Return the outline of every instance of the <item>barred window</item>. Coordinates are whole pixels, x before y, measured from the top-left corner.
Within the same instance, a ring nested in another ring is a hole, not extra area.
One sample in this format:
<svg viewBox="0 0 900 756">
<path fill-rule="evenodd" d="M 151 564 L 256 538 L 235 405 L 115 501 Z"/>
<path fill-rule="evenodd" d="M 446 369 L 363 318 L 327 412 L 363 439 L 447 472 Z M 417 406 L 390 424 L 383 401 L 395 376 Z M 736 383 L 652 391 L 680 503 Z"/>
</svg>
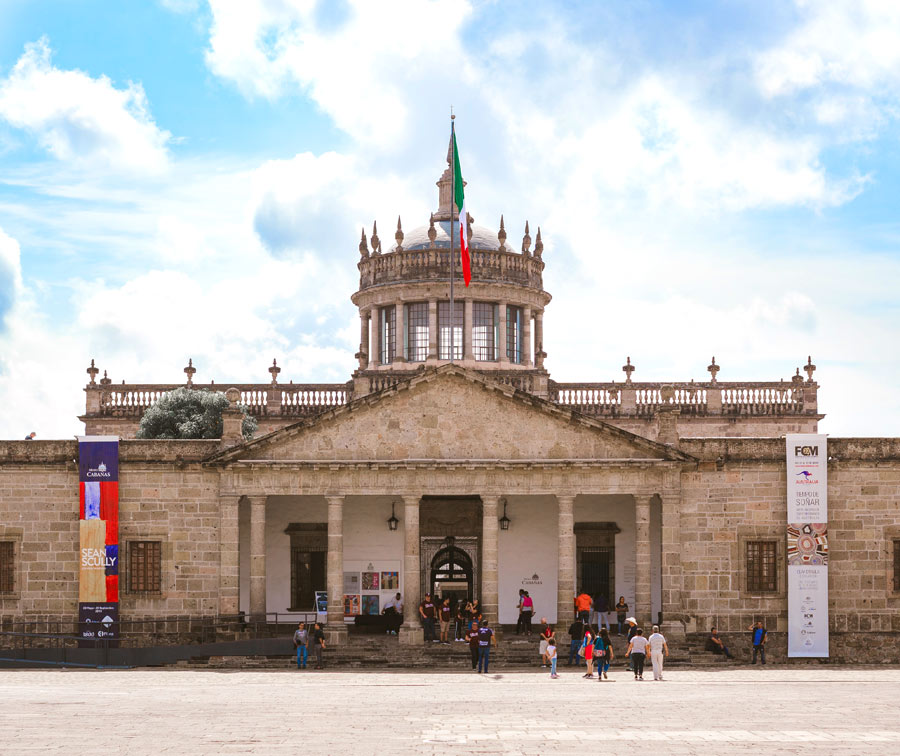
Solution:
<svg viewBox="0 0 900 756">
<path fill-rule="evenodd" d="M 161 553 L 161 541 L 133 541 L 128 543 L 128 593 L 160 593 L 162 568 Z"/>
<path fill-rule="evenodd" d="M 392 364 L 395 352 L 396 340 L 396 307 L 392 305 L 379 308 L 379 350 L 380 348 L 379 363 L 383 365 Z"/>
<path fill-rule="evenodd" d="M 482 302 L 473 302 L 472 346 L 475 359 L 481 361 L 492 361 L 497 359 L 497 350 L 498 306 L 492 303 Z"/>
<path fill-rule="evenodd" d="M 13 593 L 15 589 L 15 578 L 14 563 L 15 555 L 14 542 L 9 541 L 5 542 L 0 542 L 0 594 L 9 593 Z"/>
<path fill-rule="evenodd" d="M 512 363 L 520 364 L 522 360 L 522 308 L 514 306 L 507 306 L 507 316 L 506 351 L 508 360 Z"/>
<path fill-rule="evenodd" d="M 407 356 L 407 360 L 411 362 L 425 362 L 428 353 L 429 343 L 429 315 L 427 302 L 413 303 L 406 305 Z"/>
<path fill-rule="evenodd" d="M 893 584 L 895 592 L 900 592 L 900 540 L 893 540 Z"/>
<path fill-rule="evenodd" d="M 746 545 L 747 551 L 746 555 L 747 573 L 747 591 L 757 593 L 777 591 L 777 554 L 775 541 L 748 541 Z"/>
<path fill-rule="evenodd" d="M 439 347 L 439 358 L 443 360 L 451 359 L 451 334 L 453 347 L 452 359 L 461 360 L 463 353 L 463 336 L 464 304 L 460 302 L 454 302 L 454 314 L 452 326 L 450 320 L 450 302 L 438 302 L 438 325 Z"/>
</svg>

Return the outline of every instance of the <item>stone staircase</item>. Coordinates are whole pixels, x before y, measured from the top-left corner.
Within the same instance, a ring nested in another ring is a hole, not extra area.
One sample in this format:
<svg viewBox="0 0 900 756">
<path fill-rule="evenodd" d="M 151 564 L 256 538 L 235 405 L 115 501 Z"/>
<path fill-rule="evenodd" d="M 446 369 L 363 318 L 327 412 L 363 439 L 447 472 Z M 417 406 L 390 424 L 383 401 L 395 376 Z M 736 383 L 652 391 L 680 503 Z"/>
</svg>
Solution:
<svg viewBox="0 0 900 756">
<path fill-rule="evenodd" d="M 452 641 L 448 644 L 430 643 L 415 646 L 401 645 L 397 636 L 379 635 L 362 635 L 351 632 L 346 643 L 329 649 L 324 653 L 327 668 L 371 670 L 384 669 L 403 669 L 441 671 L 464 671 L 471 668 L 469 648 L 465 643 Z M 200 656 L 172 665 L 177 668 L 202 669 L 289 669 L 295 667 L 295 657 L 292 651 L 288 633 L 278 633 L 284 637 L 284 652 L 262 656 Z M 491 668 L 511 670 L 540 669 L 539 636 L 516 636 L 513 627 L 502 629 L 498 636 L 499 644 L 491 651 Z M 706 634 L 692 634 L 687 636 L 686 643 L 671 644 L 667 667 L 699 667 L 708 668 L 725 666 L 723 659 L 704 650 Z M 615 656 L 614 667 L 621 668 L 625 666 L 625 639 L 612 635 Z M 565 667 L 569 651 L 568 636 L 562 634 L 559 649 L 561 666 Z"/>
</svg>

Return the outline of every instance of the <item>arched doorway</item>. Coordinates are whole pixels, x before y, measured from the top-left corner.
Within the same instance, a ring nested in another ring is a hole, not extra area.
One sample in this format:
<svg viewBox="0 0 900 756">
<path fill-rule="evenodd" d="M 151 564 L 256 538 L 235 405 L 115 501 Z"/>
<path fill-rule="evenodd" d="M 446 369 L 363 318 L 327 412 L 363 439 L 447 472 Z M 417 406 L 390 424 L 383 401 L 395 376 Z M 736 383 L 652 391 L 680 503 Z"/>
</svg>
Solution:
<svg viewBox="0 0 900 756">
<path fill-rule="evenodd" d="M 474 567 L 472 559 L 469 554 L 455 543 L 455 538 L 451 537 L 446 538 L 431 560 L 429 585 L 435 599 L 450 598 L 450 607 L 455 607 L 458 601 L 466 602 L 473 597 L 474 581 Z"/>
</svg>

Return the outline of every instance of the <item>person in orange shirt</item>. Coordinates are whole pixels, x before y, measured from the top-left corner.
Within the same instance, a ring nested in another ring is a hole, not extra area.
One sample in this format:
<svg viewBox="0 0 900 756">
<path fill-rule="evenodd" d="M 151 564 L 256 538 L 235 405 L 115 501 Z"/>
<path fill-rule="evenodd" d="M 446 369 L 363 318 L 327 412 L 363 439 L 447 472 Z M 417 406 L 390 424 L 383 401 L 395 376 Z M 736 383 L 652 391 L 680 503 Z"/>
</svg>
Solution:
<svg viewBox="0 0 900 756">
<path fill-rule="evenodd" d="M 591 597 L 583 589 L 578 596 L 574 600 L 576 615 L 576 619 L 579 619 L 586 624 L 588 623 L 589 619 L 592 601 Z"/>
</svg>

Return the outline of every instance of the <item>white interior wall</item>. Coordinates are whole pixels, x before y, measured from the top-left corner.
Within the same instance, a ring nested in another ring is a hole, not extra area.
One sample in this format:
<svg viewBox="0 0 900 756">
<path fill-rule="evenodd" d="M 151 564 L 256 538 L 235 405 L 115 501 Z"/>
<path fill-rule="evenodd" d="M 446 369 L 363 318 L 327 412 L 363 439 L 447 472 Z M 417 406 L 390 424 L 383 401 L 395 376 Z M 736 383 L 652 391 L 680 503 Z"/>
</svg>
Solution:
<svg viewBox="0 0 900 756">
<path fill-rule="evenodd" d="M 404 593 L 402 564 L 404 537 L 402 513 L 395 508 L 395 514 L 401 521 L 397 531 L 390 531 L 387 522 L 391 515 L 391 497 L 349 497 L 345 498 L 343 523 L 344 531 L 344 569 L 345 577 L 348 573 L 379 572 L 379 589 L 360 590 L 359 596 L 379 596 L 378 610 L 382 609 L 387 599 L 399 591 Z M 399 572 L 400 589 L 383 589 L 381 582 L 381 572 Z"/>
<path fill-rule="evenodd" d="M 327 506 L 324 497 L 278 496 L 270 496 L 267 503 L 266 514 L 266 598 L 267 612 L 286 612 L 290 605 L 290 537 L 284 532 L 290 523 L 327 523 Z"/>
<path fill-rule="evenodd" d="M 554 496 L 508 496 L 507 501 L 507 515 L 511 521 L 509 530 L 499 532 L 498 563 L 499 617 L 501 624 L 515 624 L 518 616 L 517 605 L 519 589 L 525 588 L 535 603 L 535 623 L 544 615 L 554 624 L 557 620 L 557 608 L 556 604 L 558 564 L 558 508 Z"/>
</svg>

